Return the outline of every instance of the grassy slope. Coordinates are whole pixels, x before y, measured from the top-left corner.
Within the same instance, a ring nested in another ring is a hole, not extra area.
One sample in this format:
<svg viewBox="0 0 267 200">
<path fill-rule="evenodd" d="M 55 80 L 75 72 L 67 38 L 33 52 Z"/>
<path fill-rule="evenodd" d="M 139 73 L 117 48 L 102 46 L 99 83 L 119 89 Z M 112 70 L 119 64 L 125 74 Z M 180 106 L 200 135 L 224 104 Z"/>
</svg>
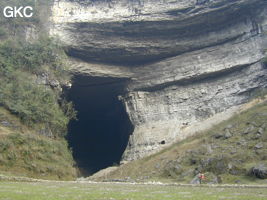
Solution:
<svg viewBox="0 0 267 200">
<path fill-rule="evenodd" d="M 66 133 L 67 124 L 69 120 L 64 109 L 71 104 L 64 104 L 61 100 L 61 108 L 57 99 L 61 98 L 61 94 L 58 89 L 51 89 L 51 87 L 36 84 L 36 77 L 42 74 L 48 74 L 51 80 L 56 80 L 62 83 L 69 81 L 69 77 L 65 70 L 65 56 L 62 48 L 54 41 L 49 38 L 44 28 L 48 18 L 50 1 L 46 0 L 10 0 L 0 2 L 0 8 L 7 6 L 33 5 L 35 11 L 34 17 L 30 18 L 4 18 L 1 14 L 0 19 L 0 125 L 0 173 L 15 175 L 49 179 L 73 179 L 75 176 L 74 162 L 66 142 L 63 137 Z M 29 42 L 25 41 L 25 35 L 23 34 L 27 28 L 33 26 L 36 30 L 36 37 Z M 52 130 L 55 139 L 53 139 L 39 135 L 42 130 Z"/>
<path fill-rule="evenodd" d="M 96 184 L 84 183 L 67 183 L 69 182 L 61 183 L 52 182 L 44 183 L 24 183 L 0 182 L 0 200 L 4 199 L 21 200 L 45 200 L 49 199 L 58 200 L 83 200 L 87 199 L 94 200 L 125 200 L 129 199 L 134 200 L 142 200 L 146 199 L 153 200 L 172 200 L 177 199 L 182 200 L 186 199 L 197 200 L 211 200 L 224 199 L 247 200 L 263 200 L 267 198 L 267 192 L 266 188 L 221 188 L 199 187 L 185 187 L 171 186 L 149 185 L 138 185 L 120 184 L 100 183 Z"/>
<path fill-rule="evenodd" d="M 19 119 L 4 109 L 0 107 L 0 173 L 2 174 L 20 176 L 24 176 L 47 179 L 73 179 L 76 175 L 75 169 L 73 167 L 73 159 L 67 145 L 66 141 L 63 139 L 52 139 L 35 133 L 35 131 L 30 129 L 21 123 Z M 1 124 L 6 121 L 8 125 Z"/>
<path fill-rule="evenodd" d="M 212 181 L 216 176 L 222 179 L 222 183 L 267 183 L 266 180 L 261 180 L 248 176 L 249 169 L 256 164 L 261 163 L 267 164 L 267 101 L 264 102 L 251 108 L 228 120 L 223 122 L 209 130 L 187 139 L 172 146 L 158 153 L 140 160 L 131 162 L 122 166 L 117 170 L 110 173 L 110 175 L 100 178 L 100 180 L 107 179 L 133 179 L 138 181 L 151 180 L 171 181 L 188 183 L 192 180 L 196 173 L 196 168 L 205 172 L 207 177 L 206 182 Z M 225 135 L 229 131 L 232 136 L 226 140 Z M 263 147 L 258 149 L 255 146 L 260 143 Z M 252 127 L 248 134 L 244 134 L 249 127 Z M 261 131 L 262 129 L 263 133 L 259 135 L 257 131 Z"/>
</svg>

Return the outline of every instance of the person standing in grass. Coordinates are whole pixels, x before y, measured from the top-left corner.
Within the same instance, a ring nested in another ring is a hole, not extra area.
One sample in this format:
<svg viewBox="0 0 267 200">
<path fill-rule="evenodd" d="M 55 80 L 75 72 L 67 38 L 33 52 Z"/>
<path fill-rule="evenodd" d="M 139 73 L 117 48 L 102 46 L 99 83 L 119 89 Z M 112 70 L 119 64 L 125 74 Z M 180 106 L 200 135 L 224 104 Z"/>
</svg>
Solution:
<svg viewBox="0 0 267 200">
<path fill-rule="evenodd" d="M 198 176 L 199 180 L 199 183 L 202 184 L 204 179 L 205 179 L 205 176 L 203 172 L 199 172 Z"/>
</svg>

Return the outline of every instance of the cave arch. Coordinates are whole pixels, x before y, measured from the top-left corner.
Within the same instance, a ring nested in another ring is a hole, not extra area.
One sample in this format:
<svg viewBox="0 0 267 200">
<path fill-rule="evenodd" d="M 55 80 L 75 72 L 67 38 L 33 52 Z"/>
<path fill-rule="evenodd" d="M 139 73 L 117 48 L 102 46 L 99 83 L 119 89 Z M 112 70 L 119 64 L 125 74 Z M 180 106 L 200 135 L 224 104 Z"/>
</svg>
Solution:
<svg viewBox="0 0 267 200">
<path fill-rule="evenodd" d="M 120 163 L 124 151 L 128 144 L 129 136 L 133 132 L 133 127 L 125 110 L 123 103 L 119 100 L 118 96 L 123 94 L 125 90 L 126 80 L 122 79 L 107 78 L 91 77 L 78 75 L 74 77 L 72 86 L 67 93 L 68 99 L 72 101 L 77 111 L 77 120 L 73 120 L 69 123 L 67 139 L 69 146 L 72 150 L 74 159 L 75 160 L 81 176 L 88 176 L 104 168 Z"/>
</svg>

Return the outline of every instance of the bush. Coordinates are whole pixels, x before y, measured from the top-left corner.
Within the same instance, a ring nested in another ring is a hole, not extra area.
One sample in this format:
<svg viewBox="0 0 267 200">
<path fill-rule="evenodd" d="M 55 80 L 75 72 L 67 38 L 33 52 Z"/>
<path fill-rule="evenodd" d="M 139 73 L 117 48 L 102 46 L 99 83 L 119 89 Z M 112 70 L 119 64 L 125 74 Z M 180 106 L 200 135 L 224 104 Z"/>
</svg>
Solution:
<svg viewBox="0 0 267 200">
<path fill-rule="evenodd" d="M 0 38 L 1 36 L 0 45 L 0 105 L 20 118 L 22 122 L 28 126 L 35 127 L 47 127 L 57 136 L 62 136 L 65 134 L 67 125 L 70 119 L 75 117 L 75 112 L 73 108 L 72 103 L 68 102 L 61 97 L 61 92 L 47 86 L 36 84 L 37 80 L 36 77 L 40 77 L 42 74 L 46 74 L 49 79 L 58 81 L 60 84 L 68 82 L 70 78 L 66 70 L 65 53 L 58 42 L 50 38 L 43 33 L 38 35 L 36 40 L 28 42 L 20 38 L 20 32 L 29 26 L 33 26 L 36 30 L 41 29 L 43 19 L 38 11 L 40 6 L 43 10 L 48 9 L 50 0 L 11 0 L 0 2 L 0 8 L 7 6 L 32 6 L 34 9 L 34 16 L 30 18 L 6 18 L 0 17 Z"/>
<path fill-rule="evenodd" d="M 59 105 L 60 92 L 47 87 L 47 86 L 35 84 L 34 76 L 45 72 L 57 80 L 66 82 L 69 78 L 68 74 L 66 71 L 64 61 L 64 52 L 57 44 L 47 37 L 33 43 L 28 43 L 17 41 L 6 41 L 0 44 L 0 104 L 14 114 L 16 114 L 22 121 L 25 124 L 32 127 L 36 124 L 43 124 L 51 128 L 52 132 L 57 136 L 64 136 L 67 125 L 70 119 L 75 117 L 75 112 L 71 103 L 63 99 Z"/>
<path fill-rule="evenodd" d="M 48 69 L 54 73 L 58 78 L 67 78 L 66 67 L 64 64 L 64 59 L 65 55 L 64 52 L 57 42 L 47 37 L 44 37 L 33 43 L 30 43 L 22 41 L 12 40 L 7 40 L 0 44 L 0 75 L 8 75 L 18 69 L 26 71 L 32 73 L 41 73 Z"/>
<path fill-rule="evenodd" d="M 6 80 L 6 79 L 0 81 L 0 104 L 6 108 L 14 114 L 20 117 L 23 123 L 29 126 L 33 127 L 35 123 L 39 123 L 48 124 L 53 130 L 53 131 L 59 135 L 64 131 L 69 119 L 67 115 L 62 110 L 57 102 L 57 95 L 53 91 L 48 89 L 44 86 L 35 85 L 31 81 L 27 80 L 25 75 L 19 74 L 11 79 Z"/>
</svg>

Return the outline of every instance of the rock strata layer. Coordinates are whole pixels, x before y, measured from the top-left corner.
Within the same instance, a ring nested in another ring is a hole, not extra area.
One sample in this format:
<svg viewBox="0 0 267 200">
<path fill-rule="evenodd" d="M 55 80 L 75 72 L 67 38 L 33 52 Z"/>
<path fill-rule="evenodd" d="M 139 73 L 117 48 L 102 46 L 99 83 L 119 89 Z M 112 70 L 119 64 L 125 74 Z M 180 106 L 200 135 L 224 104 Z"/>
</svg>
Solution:
<svg viewBox="0 0 267 200">
<path fill-rule="evenodd" d="M 129 143 L 124 155 L 125 160 L 137 159 L 156 151 L 164 146 L 177 140 L 187 138 L 183 133 L 182 128 L 207 119 L 218 113 L 224 112 L 233 107 L 247 102 L 251 97 L 252 93 L 267 86 L 267 69 L 261 61 L 264 56 L 264 51 L 267 46 L 267 1 L 259 0 L 141 0 L 136 1 L 126 0 L 97 1 L 89 0 L 58 0 L 53 2 L 50 31 L 51 35 L 58 36 L 68 48 L 68 53 L 71 58 L 71 63 L 74 73 L 95 77 L 102 77 L 123 78 L 129 80 L 124 93 L 119 97 L 124 104 L 125 108 L 134 127 L 134 131 L 130 137 Z"/>
</svg>

